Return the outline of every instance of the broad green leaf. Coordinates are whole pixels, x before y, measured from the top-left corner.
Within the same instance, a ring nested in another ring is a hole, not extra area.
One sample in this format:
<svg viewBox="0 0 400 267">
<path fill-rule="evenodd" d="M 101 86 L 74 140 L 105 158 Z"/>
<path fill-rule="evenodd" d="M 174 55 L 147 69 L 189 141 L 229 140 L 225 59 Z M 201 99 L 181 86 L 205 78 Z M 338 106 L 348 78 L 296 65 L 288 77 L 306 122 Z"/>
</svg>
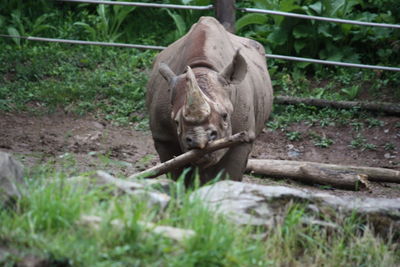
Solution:
<svg viewBox="0 0 400 267">
<path fill-rule="evenodd" d="M 92 39 L 96 39 L 97 35 L 97 33 L 96 29 L 95 29 L 88 24 L 83 22 L 76 22 L 72 25 L 75 25 L 83 27 L 89 34 Z"/>
<path fill-rule="evenodd" d="M 312 38 L 314 32 L 312 27 L 308 25 L 301 24 L 294 27 L 293 31 L 293 35 L 296 39 L 305 38 Z"/>
<path fill-rule="evenodd" d="M 7 31 L 9 34 L 9 35 L 16 36 L 20 36 L 20 34 L 17 30 L 17 29 L 13 27 L 9 27 L 8 26 Z M 20 46 L 20 39 L 18 38 L 12 38 L 12 40 L 18 45 L 16 46 Z"/>
<path fill-rule="evenodd" d="M 323 0 L 323 6 L 324 6 L 326 11 L 326 15 L 330 17 L 338 17 L 338 14 L 339 10 L 345 6 L 346 0 Z"/>
<path fill-rule="evenodd" d="M 298 53 L 299 54 L 302 49 L 306 46 L 306 41 L 304 40 L 296 40 L 295 39 L 294 46 L 296 53 Z"/>
<path fill-rule="evenodd" d="M 167 9 L 168 10 L 166 10 L 169 15 L 174 21 L 177 28 L 178 35 L 177 37 L 183 36 L 185 34 L 186 30 L 186 25 L 181 15 L 178 14 Z"/>
<path fill-rule="evenodd" d="M 325 37 L 332 37 L 330 24 L 326 23 L 320 23 L 318 26 L 317 31 L 318 33 L 323 35 Z"/>
<path fill-rule="evenodd" d="M 279 30 L 276 30 L 270 34 L 269 34 L 267 38 L 268 42 L 270 42 L 275 45 L 281 45 L 285 43 L 287 41 L 288 37 L 288 32 L 281 29 L 277 29 Z"/>
<path fill-rule="evenodd" d="M 280 4 L 280 11 L 283 11 L 287 12 L 292 11 L 295 9 L 300 9 L 301 7 L 295 3 L 298 1 L 294 0 L 282 0 Z"/>
<path fill-rule="evenodd" d="M 235 26 L 237 31 L 238 31 L 244 27 L 253 24 L 264 24 L 266 23 L 268 18 L 267 17 L 266 15 L 253 13 L 251 14 L 247 14 L 237 20 Z"/>
<path fill-rule="evenodd" d="M 317 14 L 321 14 L 322 12 L 322 3 L 319 1 L 313 4 L 308 6 L 310 9 L 314 10 Z"/>
</svg>

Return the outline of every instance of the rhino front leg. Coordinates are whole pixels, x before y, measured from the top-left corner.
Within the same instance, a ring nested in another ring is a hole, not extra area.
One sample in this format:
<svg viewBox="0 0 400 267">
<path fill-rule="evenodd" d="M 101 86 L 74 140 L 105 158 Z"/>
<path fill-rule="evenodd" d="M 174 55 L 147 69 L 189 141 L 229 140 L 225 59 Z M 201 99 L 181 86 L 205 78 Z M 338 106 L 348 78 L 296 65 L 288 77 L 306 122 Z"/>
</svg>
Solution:
<svg viewBox="0 0 400 267">
<path fill-rule="evenodd" d="M 181 154 L 182 154 L 182 152 L 179 146 L 174 142 L 170 142 L 160 141 L 154 140 L 155 147 L 159 155 L 161 163 L 169 160 Z M 171 172 L 172 176 L 174 180 L 177 180 L 183 171 L 183 168 L 178 168 Z"/>
</svg>

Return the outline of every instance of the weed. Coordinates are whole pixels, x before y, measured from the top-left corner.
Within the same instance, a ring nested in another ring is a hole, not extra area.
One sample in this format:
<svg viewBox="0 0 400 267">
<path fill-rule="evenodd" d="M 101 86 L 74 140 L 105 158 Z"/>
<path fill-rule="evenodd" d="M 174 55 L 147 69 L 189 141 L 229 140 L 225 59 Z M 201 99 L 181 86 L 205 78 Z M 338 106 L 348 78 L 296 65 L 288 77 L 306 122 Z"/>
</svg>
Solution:
<svg viewBox="0 0 400 267">
<path fill-rule="evenodd" d="M 335 142 L 332 139 L 324 137 L 322 137 L 314 141 L 314 145 L 322 148 L 326 148 L 332 145 Z"/>
<path fill-rule="evenodd" d="M 287 136 L 288 140 L 293 141 L 297 141 L 301 140 L 301 138 L 302 134 L 300 132 L 296 131 L 291 131 L 293 132 L 287 132 L 286 134 L 286 138 Z"/>
<path fill-rule="evenodd" d="M 363 129 L 364 125 L 364 123 L 363 122 L 355 121 L 356 122 L 351 122 L 350 124 L 352 127 L 354 131 L 358 132 Z"/>
<path fill-rule="evenodd" d="M 326 148 L 332 145 L 335 142 L 331 139 L 326 137 L 324 133 L 322 136 L 315 132 L 311 132 L 313 131 L 309 132 L 309 136 L 313 139 L 314 143 L 315 146 L 323 148 Z"/>
<path fill-rule="evenodd" d="M 360 149 L 363 151 L 367 149 L 368 150 L 376 150 L 376 145 L 369 143 L 368 143 L 366 138 L 364 137 L 359 133 L 351 142 L 350 145 L 351 147 L 356 149 Z"/>
<path fill-rule="evenodd" d="M 344 93 L 345 93 L 349 100 L 354 100 L 357 96 L 358 95 L 360 90 L 360 86 L 358 85 L 354 85 L 349 87 L 343 88 L 340 90 Z"/>
<path fill-rule="evenodd" d="M 395 150 L 395 145 L 392 143 L 385 143 L 384 145 L 384 149 L 387 151 L 391 150 Z"/>
<path fill-rule="evenodd" d="M 376 127 L 380 127 L 384 126 L 384 121 L 382 121 L 378 119 L 373 118 L 369 118 L 366 120 L 368 127 L 369 128 Z"/>
</svg>

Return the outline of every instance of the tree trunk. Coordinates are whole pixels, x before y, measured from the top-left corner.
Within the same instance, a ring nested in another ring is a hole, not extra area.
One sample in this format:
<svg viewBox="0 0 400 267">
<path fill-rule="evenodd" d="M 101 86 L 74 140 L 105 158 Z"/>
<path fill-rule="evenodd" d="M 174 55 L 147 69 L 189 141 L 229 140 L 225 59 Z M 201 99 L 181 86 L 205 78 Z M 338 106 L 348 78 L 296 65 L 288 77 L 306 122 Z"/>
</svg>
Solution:
<svg viewBox="0 0 400 267">
<path fill-rule="evenodd" d="M 235 5 L 235 0 L 216 0 L 215 3 L 215 15 L 219 22 L 223 25 L 226 30 L 232 33 L 235 33 L 235 10 L 236 12 Z"/>
<path fill-rule="evenodd" d="M 365 110 L 379 112 L 384 112 L 388 114 L 400 115 L 400 106 L 399 104 L 383 102 L 367 102 L 345 101 L 336 101 L 320 99 L 306 98 L 300 98 L 288 96 L 274 96 L 274 102 L 280 104 L 304 104 L 311 105 L 319 107 L 329 107 L 346 109 L 357 108 L 355 107 Z"/>
<path fill-rule="evenodd" d="M 272 177 L 285 178 L 289 178 L 303 182 L 334 186 L 335 187 L 350 189 L 357 189 L 362 184 L 368 187 L 368 180 L 373 181 L 400 183 L 400 171 L 393 170 L 389 169 L 357 166 L 350 166 L 309 162 L 277 160 L 257 159 L 249 159 L 247 166 L 247 171 Z"/>
</svg>

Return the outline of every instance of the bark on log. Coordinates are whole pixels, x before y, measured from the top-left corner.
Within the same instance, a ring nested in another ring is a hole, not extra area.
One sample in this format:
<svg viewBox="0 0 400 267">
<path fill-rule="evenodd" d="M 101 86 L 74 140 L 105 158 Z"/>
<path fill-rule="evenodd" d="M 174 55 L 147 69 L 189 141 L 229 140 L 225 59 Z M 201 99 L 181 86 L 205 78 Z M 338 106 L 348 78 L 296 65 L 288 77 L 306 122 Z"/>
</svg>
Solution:
<svg viewBox="0 0 400 267">
<path fill-rule="evenodd" d="M 400 171 L 393 170 L 389 169 L 357 166 L 350 166 L 309 162 L 278 160 L 258 159 L 249 159 L 247 166 L 247 171 L 272 177 L 283 178 L 289 178 L 308 183 L 314 183 L 349 189 L 356 189 L 363 184 L 367 186 L 366 180 L 384 182 L 400 183 Z"/>
<path fill-rule="evenodd" d="M 248 133 L 244 131 L 233 135 L 227 138 L 220 139 L 210 143 L 205 148 L 201 149 L 197 149 L 191 150 L 172 159 L 163 163 L 157 165 L 151 168 L 141 172 L 132 175 L 128 177 L 128 179 L 147 178 L 153 178 L 166 173 L 170 172 L 175 169 L 180 168 L 192 162 L 206 154 L 221 149 L 232 146 L 237 144 L 251 141 L 252 137 L 249 137 Z"/>
<path fill-rule="evenodd" d="M 396 115 L 400 115 L 400 106 L 399 104 L 384 102 L 367 102 L 345 101 L 336 101 L 320 99 L 308 98 L 302 98 L 287 96 L 274 96 L 274 103 L 283 104 L 303 104 L 315 106 L 320 107 L 329 107 L 347 109 L 353 108 L 357 107 L 361 109 L 366 110 L 378 112 L 384 112 L 388 114 Z"/>
</svg>

